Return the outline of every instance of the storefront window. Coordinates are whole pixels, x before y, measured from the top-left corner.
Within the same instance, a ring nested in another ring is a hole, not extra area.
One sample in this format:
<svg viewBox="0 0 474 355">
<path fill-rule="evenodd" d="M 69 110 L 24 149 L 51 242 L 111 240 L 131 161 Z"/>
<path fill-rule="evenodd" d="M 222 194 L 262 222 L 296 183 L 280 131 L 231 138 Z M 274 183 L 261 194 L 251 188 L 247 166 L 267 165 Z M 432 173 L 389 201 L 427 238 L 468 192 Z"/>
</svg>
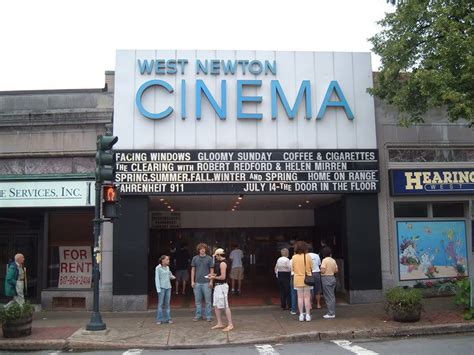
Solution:
<svg viewBox="0 0 474 355">
<path fill-rule="evenodd" d="M 394 202 L 394 214 L 396 218 L 411 217 L 417 217 L 419 218 L 428 217 L 428 204 L 419 202 Z"/>
<path fill-rule="evenodd" d="M 462 203 L 445 202 L 441 202 L 439 203 L 433 203 L 433 217 L 464 217 L 465 213 L 464 212 L 464 204 Z"/>
<path fill-rule="evenodd" d="M 474 149 L 466 148 L 459 149 L 447 148 L 414 149 L 406 148 L 391 148 L 388 150 L 389 156 L 389 161 L 392 162 L 472 162 L 474 159 Z"/>
<path fill-rule="evenodd" d="M 59 256 L 60 247 L 77 247 L 71 252 L 80 255 L 81 249 L 87 251 L 87 256 L 90 256 L 90 250 L 93 245 L 93 212 L 59 213 L 51 213 L 49 217 L 48 270 L 48 282 L 47 284 L 49 288 L 54 288 L 58 287 L 60 271 L 60 254 Z M 83 272 L 82 266 L 78 266 L 82 269 L 77 271 Z M 89 264 L 85 266 L 89 269 Z M 73 266 L 77 269 L 79 267 Z"/>
</svg>

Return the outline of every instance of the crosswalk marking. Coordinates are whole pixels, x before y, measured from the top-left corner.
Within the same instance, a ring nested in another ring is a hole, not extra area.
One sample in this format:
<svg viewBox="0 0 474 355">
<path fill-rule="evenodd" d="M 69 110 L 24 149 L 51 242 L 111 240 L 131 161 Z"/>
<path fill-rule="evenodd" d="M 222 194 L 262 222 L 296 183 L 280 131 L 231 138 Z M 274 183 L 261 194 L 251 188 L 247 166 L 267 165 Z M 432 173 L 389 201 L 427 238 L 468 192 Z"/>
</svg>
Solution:
<svg viewBox="0 0 474 355">
<path fill-rule="evenodd" d="M 279 353 L 269 344 L 266 344 L 262 345 L 255 345 L 255 346 L 257 350 L 260 355 L 279 355 Z"/>
<path fill-rule="evenodd" d="M 126 351 L 122 354 L 125 355 L 140 355 L 143 351 L 143 349 L 130 349 Z"/>
<path fill-rule="evenodd" d="M 351 341 L 343 340 L 332 340 L 331 342 L 341 347 L 358 355 L 377 355 L 379 354 L 375 352 L 361 347 L 357 345 L 352 345 Z"/>
</svg>

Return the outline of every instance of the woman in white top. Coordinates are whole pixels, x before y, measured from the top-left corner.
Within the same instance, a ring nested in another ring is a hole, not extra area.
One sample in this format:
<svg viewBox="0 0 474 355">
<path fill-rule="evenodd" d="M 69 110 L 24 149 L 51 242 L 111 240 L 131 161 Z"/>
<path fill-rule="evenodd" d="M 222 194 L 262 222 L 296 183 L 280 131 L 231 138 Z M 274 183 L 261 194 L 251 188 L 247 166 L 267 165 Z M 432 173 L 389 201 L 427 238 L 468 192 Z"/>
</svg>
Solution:
<svg viewBox="0 0 474 355">
<path fill-rule="evenodd" d="M 311 257 L 313 264 L 312 273 L 314 280 L 315 284 L 313 288 L 312 299 L 312 304 L 314 304 L 316 299 L 316 307 L 317 309 L 321 309 L 321 301 L 320 303 L 322 290 L 321 281 L 321 275 L 320 270 L 321 260 L 319 255 L 315 253 L 311 250 L 312 248 L 310 247 L 310 252 L 307 254 Z"/>
<path fill-rule="evenodd" d="M 283 248 L 281 251 L 281 257 L 277 261 L 275 267 L 275 271 L 278 281 L 279 289 L 280 293 L 281 305 L 282 310 L 287 310 L 291 308 L 290 280 L 291 274 L 291 267 L 289 257 L 289 252 L 287 248 Z"/>
</svg>

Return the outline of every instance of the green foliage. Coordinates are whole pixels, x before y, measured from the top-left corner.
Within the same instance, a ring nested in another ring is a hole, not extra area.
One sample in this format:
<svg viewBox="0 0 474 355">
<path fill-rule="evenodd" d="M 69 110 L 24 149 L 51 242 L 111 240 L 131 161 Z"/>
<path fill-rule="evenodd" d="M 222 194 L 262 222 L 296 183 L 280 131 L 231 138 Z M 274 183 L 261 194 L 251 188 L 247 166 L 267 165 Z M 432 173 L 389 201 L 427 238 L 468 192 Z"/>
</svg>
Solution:
<svg viewBox="0 0 474 355">
<path fill-rule="evenodd" d="M 7 307 L 4 306 L 0 306 L 0 322 L 2 323 L 21 318 L 28 317 L 32 315 L 34 311 L 34 307 L 27 302 L 22 306 L 15 302 L 11 306 Z"/>
<path fill-rule="evenodd" d="M 466 277 L 456 282 L 456 291 L 454 299 L 456 305 L 460 306 L 467 310 L 469 309 L 470 305 L 470 282 L 469 278 Z"/>
<path fill-rule="evenodd" d="M 440 283 L 438 287 L 437 286 L 438 292 L 439 293 L 446 293 L 455 292 L 455 283 L 451 281 L 450 282 Z"/>
<path fill-rule="evenodd" d="M 385 295 L 386 303 L 385 310 L 390 313 L 390 312 L 403 313 L 410 313 L 418 310 L 422 308 L 422 293 L 420 289 L 412 288 L 408 288 L 396 287 L 387 291 Z"/>
<path fill-rule="evenodd" d="M 450 120 L 466 119 L 470 126 L 474 125 L 474 25 L 474 12 L 472 0 L 406 0 L 397 2 L 395 12 L 386 14 L 385 18 L 378 22 L 384 29 L 369 40 L 373 45 L 373 51 L 381 57 L 382 68 L 376 78 L 374 88 L 368 91 L 395 106 L 400 110 L 400 124 L 405 126 L 423 121 L 422 115 L 432 108 L 446 108 Z"/>
<path fill-rule="evenodd" d="M 464 315 L 464 319 L 466 320 L 470 320 L 474 319 L 474 308 L 471 308 L 465 312 Z"/>
</svg>

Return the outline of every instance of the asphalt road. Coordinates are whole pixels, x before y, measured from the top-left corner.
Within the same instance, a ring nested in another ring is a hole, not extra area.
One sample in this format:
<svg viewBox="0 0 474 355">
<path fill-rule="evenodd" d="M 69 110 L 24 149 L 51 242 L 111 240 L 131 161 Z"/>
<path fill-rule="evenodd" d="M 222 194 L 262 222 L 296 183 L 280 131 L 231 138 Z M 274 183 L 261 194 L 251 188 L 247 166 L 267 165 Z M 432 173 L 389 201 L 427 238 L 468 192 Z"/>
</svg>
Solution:
<svg viewBox="0 0 474 355">
<path fill-rule="evenodd" d="M 356 340 L 352 341 L 344 340 L 324 341 L 309 343 L 283 344 L 262 344 L 251 346 L 226 347 L 209 349 L 169 350 L 165 352 L 171 355 L 193 354 L 206 355 L 220 354 L 269 355 L 317 354 L 322 355 L 348 355 L 352 354 L 365 355 L 387 354 L 392 355 L 398 354 L 423 355 L 446 355 L 450 354 L 463 355 L 474 355 L 474 334 L 454 335 L 392 339 L 376 340 Z M 117 354 L 130 355 L 142 355 L 166 353 L 163 351 L 157 351 L 137 349 L 131 349 L 124 351 L 74 352 L 74 354 L 102 354 L 113 355 Z M 73 353 L 73 352 L 61 352 L 52 350 L 39 352 L 30 352 L 26 354 L 34 354 L 49 355 Z M 20 354 L 20 352 L 11 352 L 1 351 L 0 354 Z"/>
</svg>

